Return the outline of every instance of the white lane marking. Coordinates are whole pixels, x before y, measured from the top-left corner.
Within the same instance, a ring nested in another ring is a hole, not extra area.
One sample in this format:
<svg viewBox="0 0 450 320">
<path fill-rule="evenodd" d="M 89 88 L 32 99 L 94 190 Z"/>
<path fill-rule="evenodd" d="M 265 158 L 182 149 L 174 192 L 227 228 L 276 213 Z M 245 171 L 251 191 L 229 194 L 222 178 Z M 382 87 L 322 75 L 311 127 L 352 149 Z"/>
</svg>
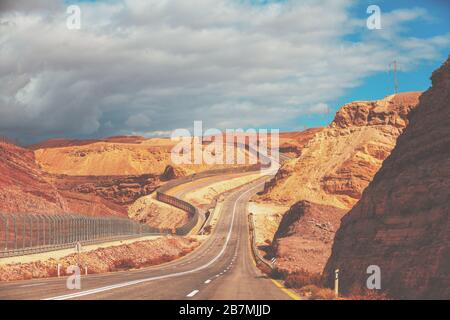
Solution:
<svg viewBox="0 0 450 320">
<path fill-rule="evenodd" d="M 203 283 L 207 284 L 211 282 L 211 280 L 209 279 L 207 280 Z"/>
<path fill-rule="evenodd" d="M 243 196 L 264 184 L 265 182 L 258 184 L 244 192 L 235 200 L 233 208 L 232 218 L 229 230 L 224 244 L 219 254 L 207 263 L 201 266 L 187 271 L 181 272 L 165 275 L 141 279 L 117 284 L 84 291 L 76 293 L 69 294 L 43 299 L 44 300 L 65 300 L 90 295 L 115 289 L 130 286 L 147 282 L 181 276 L 188 274 L 194 273 L 202 270 L 208 267 L 218 260 L 224 253 L 228 245 L 232 233 L 236 210 L 236 206 L 239 201 Z"/>
<path fill-rule="evenodd" d="M 199 291 L 200 290 L 195 290 L 193 291 L 186 296 L 188 297 L 192 297 L 196 295 Z"/>
<path fill-rule="evenodd" d="M 46 284 L 47 283 L 35 283 L 37 284 L 32 284 L 24 285 L 20 286 L 21 288 L 30 287 L 38 286 Z"/>
</svg>

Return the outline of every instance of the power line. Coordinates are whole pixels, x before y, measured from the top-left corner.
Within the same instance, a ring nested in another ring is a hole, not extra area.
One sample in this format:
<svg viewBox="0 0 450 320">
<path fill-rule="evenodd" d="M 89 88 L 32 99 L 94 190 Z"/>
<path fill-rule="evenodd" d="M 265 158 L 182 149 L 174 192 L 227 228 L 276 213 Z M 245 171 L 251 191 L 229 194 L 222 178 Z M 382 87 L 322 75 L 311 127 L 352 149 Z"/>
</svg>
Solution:
<svg viewBox="0 0 450 320">
<path fill-rule="evenodd" d="M 397 62 L 395 59 L 393 62 L 389 64 L 389 70 L 392 71 L 393 71 L 394 77 L 394 93 L 397 94 L 398 92 L 398 86 L 397 69 Z"/>
</svg>

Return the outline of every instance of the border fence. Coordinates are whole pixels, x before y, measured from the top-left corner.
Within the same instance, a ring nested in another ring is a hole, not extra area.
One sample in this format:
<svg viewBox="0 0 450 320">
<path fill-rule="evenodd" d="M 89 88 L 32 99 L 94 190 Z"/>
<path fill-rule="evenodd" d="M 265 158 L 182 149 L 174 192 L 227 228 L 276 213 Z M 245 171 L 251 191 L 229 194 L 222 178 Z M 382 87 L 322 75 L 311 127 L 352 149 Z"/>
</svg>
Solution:
<svg viewBox="0 0 450 320">
<path fill-rule="evenodd" d="M 0 214 L 0 257 L 7 257 L 42 252 L 71 247 L 79 242 L 85 244 L 145 235 L 160 234 L 160 230 L 137 222 L 126 218 L 110 217 L 95 217 L 76 215 L 54 215 L 32 214 Z"/>
<path fill-rule="evenodd" d="M 109 240 L 115 240 L 150 235 L 170 234 L 187 235 L 197 224 L 200 218 L 206 222 L 206 217 L 198 208 L 183 200 L 165 193 L 169 189 L 187 182 L 219 174 L 234 173 L 241 173 L 259 170 L 271 166 L 271 158 L 270 158 L 247 145 L 249 152 L 258 155 L 261 161 L 253 165 L 210 170 L 171 181 L 163 185 L 156 191 L 157 199 L 181 209 L 189 213 L 189 222 L 175 230 L 155 228 L 126 218 L 89 216 L 65 214 L 61 215 L 31 214 L 6 214 L 0 213 L 0 258 L 50 251 L 57 249 L 70 248 L 79 242 L 83 244 L 99 243 Z M 234 144 L 241 148 L 246 148 L 244 144 Z"/>
</svg>

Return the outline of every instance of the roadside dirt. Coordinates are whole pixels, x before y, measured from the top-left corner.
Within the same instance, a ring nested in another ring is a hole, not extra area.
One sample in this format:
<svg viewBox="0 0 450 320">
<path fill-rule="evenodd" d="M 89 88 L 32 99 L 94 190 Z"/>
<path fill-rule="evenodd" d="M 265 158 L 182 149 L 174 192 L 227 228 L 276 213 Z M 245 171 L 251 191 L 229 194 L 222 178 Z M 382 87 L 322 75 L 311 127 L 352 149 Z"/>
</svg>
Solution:
<svg viewBox="0 0 450 320">
<path fill-rule="evenodd" d="M 206 186 L 187 193 L 183 197 L 183 199 L 197 206 L 206 205 L 210 204 L 216 197 L 223 193 L 241 186 L 248 183 L 261 177 L 262 176 L 258 173 L 254 174 L 248 174 L 241 176 L 236 177 L 229 179 L 221 179 L 222 181 L 215 182 Z"/>
<path fill-rule="evenodd" d="M 148 241 L 141 241 L 123 245 L 97 249 L 92 251 L 81 253 L 78 260 L 78 254 L 72 254 L 59 259 L 52 258 L 45 260 L 22 264 L 13 264 L 0 266 L 0 281 L 8 281 L 23 280 L 35 278 L 42 278 L 57 277 L 57 265 L 61 263 L 61 274 L 66 275 L 67 266 L 79 264 L 83 269 L 87 266 L 89 274 L 96 274 L 124 270 L 140 268 L 156 265 L 171 261 L 181 257 L 189 253 L 201 244 L 198 238 L 162 237 L 157 239 Z"/>
<path fill-rule="evenodd" d="M 248 207 L 248 212 L 253 214 L 253 216 L 255 227 L 255 240 L 257 245 L 266 245 L 272 241 L 280 223 L 284 213 L 288 211 L 290 207 L 273 204 L 263 203 L 249 202 Z"/>
<path fill-rule="evenodd" d="M 140 198 L 128 208 L 128 216 L 132 219 L 156 228 L 166 228 L 171 229 L 179 227 L 183 225 L 187 222 L 189 217 L 187 212 L 160 201 L 156 200 L 154 192 L 153 194 Z"/>
</svg>

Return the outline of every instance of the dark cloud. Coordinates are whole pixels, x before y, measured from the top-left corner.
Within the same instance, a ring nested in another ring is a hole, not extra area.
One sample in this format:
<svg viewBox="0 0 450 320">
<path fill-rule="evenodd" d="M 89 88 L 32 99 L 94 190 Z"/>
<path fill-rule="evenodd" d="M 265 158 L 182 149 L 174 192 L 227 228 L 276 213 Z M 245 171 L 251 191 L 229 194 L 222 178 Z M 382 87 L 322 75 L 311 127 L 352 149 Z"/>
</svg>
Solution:
<svg viewBox="0 0 450 320">
<path fill-rule="evenodd" d="M 179 127 L 190 127 L 194 120 L 203 120 L 208 127 L 278 126 L 302 114 L 322 114 L 327 107 L 327 102 L 334 100 L 349 88 L 357 86 L 368 75 L 384 70 L 393 57 L 401 55 L 405 64 L 439 58 L 437 49 L 449 44 L 448 35 L 426 39 L 404 39 L 392 31 L 351 43 L 342 39 L 365 23 L 348 16 L 348 1 L 329 0 L 282 3 L 258 6 L 223 0 L 168 1 L 154 0 L 129 0 L 122 2 L 82 3 L 82 30 L 67 30 L 65 8 L 61 2 L 2 1 L 0 23 L 0 133 L 28 141 L 54 136 L 83 137 L 117 134 L 162 134 Z M 423 16 L 427 12 L 410 9 L 385 17 L 391 26 Z M 396 21 L 392 16 L 403 17 Z"/>
</svg>

